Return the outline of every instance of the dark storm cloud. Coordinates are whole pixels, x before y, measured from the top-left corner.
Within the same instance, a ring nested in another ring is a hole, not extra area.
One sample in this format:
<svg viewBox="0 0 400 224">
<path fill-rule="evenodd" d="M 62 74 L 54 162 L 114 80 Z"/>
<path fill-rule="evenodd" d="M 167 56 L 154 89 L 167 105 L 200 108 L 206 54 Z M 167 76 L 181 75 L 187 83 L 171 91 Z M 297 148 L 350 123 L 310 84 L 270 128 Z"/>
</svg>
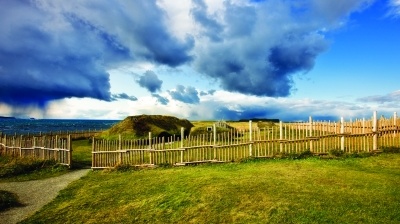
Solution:
<svg viewBox="0 0 400 224">
<path fill-rule="evenodd" d="M 167 105 L 169 102 L 168 98 L 162 96 L 158 94 L 152 94 L 152 96 L 156 98 L 158 102 L 162 104 L 163 105 Z"/>
<path fill-rule="evenodd" d="M 261 106 L 252 106 L 240 107 L 236 109 L 232 109 L 225 106 L 221 106 L 216 110 L 214 112 L 214 117 L 226 120 L 237 120 L 244 119 L 263 118 L 278 119 L 278 118 L 272 116 L 276 116 L 277 109 L 275 108 L 273 109 Z"/>
<path fill-rule="evenodd" d="M 164 22 L 165 18 L 163 10 L 159 9 L 155 1 L 142 0 L 138 1 L 65 1 L 57 0 L 51 1 L 38 0 L 34 1 L 1 1 L 0 14 L 0 102 L 16 106 L 23 106 L 36 105 L 43 108 L 51 100 L 73 97 L 89 97 L 107 101 L 111 101 L 109 77 L 107 70 L 124 63 L 138 61 L 145 61 L 174 67 L 192 60 L 192 56 L 188 53 L 194 46 L 194 39 L 188 36 L 184 42 L 178 40 L 169 33 Z"/>
<path fill-rule="evenodd" d="M 112 101 L 116 101 L 120 99 L 132 101 L 137 101 L 138 99 L 134 96 L 129 96 L 129 95 L 125 93 L 121 93 L 119 94 L 113 94 L 111 95 Z"/>
<path fill-rule="evenodd" d="M 318 55 L 325 51 L 329 44 L 325 37 L 325 33 L 344 24 L 349 13 L 365 6 L 368 0 L 343 0 L 334 2 L 305 0 L 299 1 L 251 1 L 247 3 L 224 1 L 224 9 L 215 14 L 208 12 L 203 1 L 195 0 L 192 12 L 193 19 L 209 32 L 202 32 L 198 34 L 210 38 L 209 43 L 201 45 L 198 49 L 194 63 L 197 70 L 206 75 L 219 80 L 222 88 L 229 91 L 261 96 L 289 96 L 293 87 L 293 75 L 299 72 L 303 73 L 311 70 Z"/>
<path fill-rule="evenodd" d="M 152 93 L 156 92 L 161 90 L 161 88 L 163 81 L 158 78 L 157 74 L 156 74 L 152 71 L 146 71 L 142 76 L 141 75 L 137 81 L 137 82 L 140 86 L 145 88 Z"/>
<path fill-rule="evenodd" d="M 171 97 L 176 100 L 186 103 L 191 104 L 198 104 L 200 101 L 199 94 L 197 90 L 193 87 L 189 86 L 185 88 L 185 87 L 181 85 L 177 85 L 176 90 L 174 90 L 168 91 Z"/>
</svg>

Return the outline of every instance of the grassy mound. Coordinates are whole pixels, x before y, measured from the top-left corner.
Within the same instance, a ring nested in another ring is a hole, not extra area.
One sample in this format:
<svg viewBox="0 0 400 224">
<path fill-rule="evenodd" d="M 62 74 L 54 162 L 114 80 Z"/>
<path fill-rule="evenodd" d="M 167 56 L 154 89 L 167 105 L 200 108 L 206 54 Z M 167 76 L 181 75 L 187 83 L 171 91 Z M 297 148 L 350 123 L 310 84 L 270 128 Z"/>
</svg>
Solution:
<svg viewBox="0 0 400 224">
<path fill-rule="evenodd" d="M 154 137 L 167 137 L 181 134 L 181 126 L 185 129 L 183 134 L 188 135 L 193 125 L 191 122 L 185 119 L 180 119 L 172 116 L 154 115 L 139 115 L 137 116 L 130 116 L 126 118 L 122 121 L 112 127 L 108 130 L 102 134 L 102 137 L 114 137 L 120 134 L 125 137 L 140 138 L 147 138 L 150 131 Z"/>
</svg>

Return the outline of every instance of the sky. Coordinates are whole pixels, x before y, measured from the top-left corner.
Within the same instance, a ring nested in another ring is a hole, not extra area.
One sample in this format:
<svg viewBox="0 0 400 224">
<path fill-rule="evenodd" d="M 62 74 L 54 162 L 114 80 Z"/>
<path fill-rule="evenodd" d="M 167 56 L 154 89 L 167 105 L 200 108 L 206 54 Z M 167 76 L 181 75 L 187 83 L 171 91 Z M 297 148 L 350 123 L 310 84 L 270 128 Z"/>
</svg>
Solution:
<svg viewBox="0 0 400 224">
<path fill-rule="evenodd" d="M 310 115 L 315 120 L 328 120 L 370 118 L 374 110 L 387 118 L 400 111 L 400 0 L 337 0 L 333 1 L 307 0 L 134 0 L 130 1 L 122 0 L 70 0 L 0 0 L 0 116 L 13 116 L 23 118 L 76 119 L 123 119 L 128 116 L 147 114 L 169 115 L 192 120 L 232 120 L 258 118 L 280 119 L 286 121 L 308 120 Z"/>
</svg>

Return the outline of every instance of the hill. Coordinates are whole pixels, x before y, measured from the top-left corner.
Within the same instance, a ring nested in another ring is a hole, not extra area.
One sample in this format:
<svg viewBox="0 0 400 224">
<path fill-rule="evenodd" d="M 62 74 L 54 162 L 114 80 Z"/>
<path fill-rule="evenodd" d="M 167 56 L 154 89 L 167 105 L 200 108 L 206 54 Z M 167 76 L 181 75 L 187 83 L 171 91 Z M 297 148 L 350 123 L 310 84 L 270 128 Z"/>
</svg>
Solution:
<svg viewBox="0 0 400 224">
<path fill-rule="evenodd" d="M 130 116 L 126 118 L 120 122 L 111 127 L 105 134 L 109 136 L 114 136 L 120 134 L 125 136 L 129 136 L 137 138 L 147 138 L 150 131 L 153 137 L 167 137 L 181 134 L 181 127 L 185 128 L 184 129 L 184 136 L 189 135 L 190 131 L 193 126 L 191 122 L 185 119 L 180 119 L 172 116 L 156 115 L 140 115 L 136 116 Z"/>
</svg>

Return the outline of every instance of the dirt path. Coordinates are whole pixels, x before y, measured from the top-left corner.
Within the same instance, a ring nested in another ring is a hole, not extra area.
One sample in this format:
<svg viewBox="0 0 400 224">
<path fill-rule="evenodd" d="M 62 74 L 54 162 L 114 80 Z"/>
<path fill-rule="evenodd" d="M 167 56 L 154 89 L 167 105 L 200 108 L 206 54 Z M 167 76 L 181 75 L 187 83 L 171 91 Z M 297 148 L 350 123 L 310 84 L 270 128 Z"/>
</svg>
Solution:
<svg viewBox="0 0 400 224">
<path fill-rule="evenodd" d="M 64 189 L 67 185 L 73 181 L 77 180 L 88 173 L 90 169 L 80 170 L 71 172 L 57 177 L 40 180 L 27 181 L 23 182 L 16 182 L 0 183 L 0 189 L 15 193 L 17 194 L 21 203 L 25 205 L 25 206 L 13 208 L 6 211 L 0 212 L 0 223 L 5 224 L 9 224 L 16 223 L 32 215 L 41 208 L 55 198 L 60 190 Z"/>
</svg>

